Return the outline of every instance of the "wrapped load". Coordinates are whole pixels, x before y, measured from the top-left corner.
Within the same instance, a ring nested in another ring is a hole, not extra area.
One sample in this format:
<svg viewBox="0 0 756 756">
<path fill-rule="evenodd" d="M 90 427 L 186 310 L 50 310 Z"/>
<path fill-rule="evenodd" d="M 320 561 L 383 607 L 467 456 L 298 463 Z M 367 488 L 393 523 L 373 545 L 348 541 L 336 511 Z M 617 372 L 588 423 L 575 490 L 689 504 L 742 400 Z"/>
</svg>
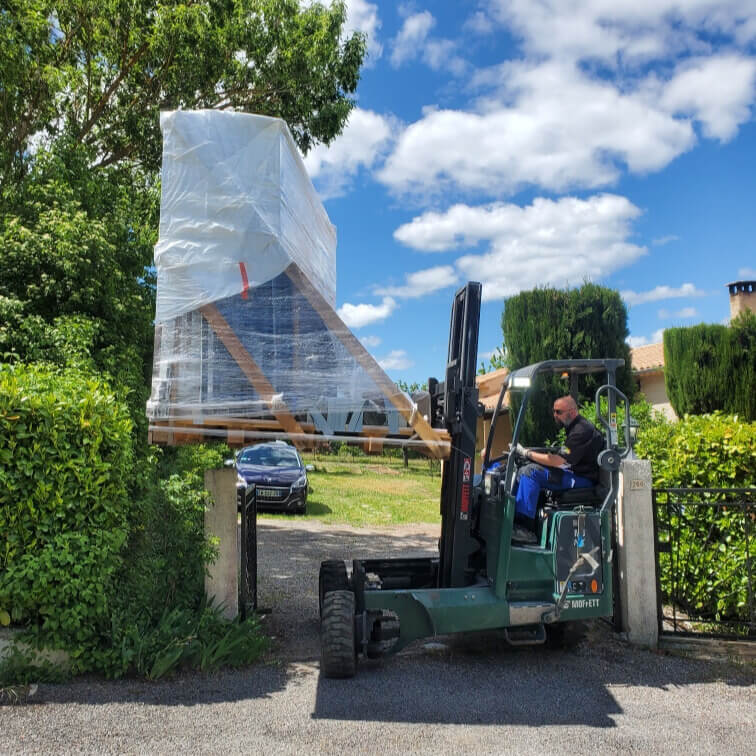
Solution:
<svg viewBox="0 0 756 756">
<path fill-rule="evenodd" d="M 157 293 L 152 391 L 146 407 L 153 443 L 185 443 L 219 435 L 236 444 L 267 436 L 288 437 L 296 443 L 362 435 L 408 439 L 421 430 L 419 443 L 438 449 L 444 445 L 413 402 L 395 386 L 335 313 L 336 233 L 311 182 L 286 124 L 277 118 L 216 111 L 162 113 L 163 157 L 160 229 L 155 254 Z"/>
</svg>

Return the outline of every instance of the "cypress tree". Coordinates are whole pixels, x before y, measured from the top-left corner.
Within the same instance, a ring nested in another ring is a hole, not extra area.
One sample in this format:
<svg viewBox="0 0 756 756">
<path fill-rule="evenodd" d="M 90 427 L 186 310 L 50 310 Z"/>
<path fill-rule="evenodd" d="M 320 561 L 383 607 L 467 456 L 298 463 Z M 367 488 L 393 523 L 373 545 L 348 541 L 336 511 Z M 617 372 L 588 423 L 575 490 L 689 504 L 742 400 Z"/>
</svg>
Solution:
<svg viewBox="0 0 756 756">
<path fill-rule="evenodd" d="M 756 420 L 756 315 L 744 311 L 730 326 L 701 324 L 693 327 L 667 329 L 664 333 L 665 377 L 667 393 L 673 408 L 678 415 L 707 413 L 720 410 L 730 414 L 736 414 L 748 421 Z"/>
<path fill-rule="evenodd" d="M 508 367 L 512 370 L 547 359 L 620 358 L 625 359 L 625 367 L 618 372 L 617 385 L 630 399 L 635 390 L 630 369 L 629 349 L 626 340 L 629 335 L 626 306 L 617 291 L 591 283 L 586 283 L 577 289 L 560 290 L 546 287 L 520 293 L 506 300 L 502 318 L 502 329 L 508 357 Z M 556 430 L 551 413 L 552 402 L 557 396 L 569 393 L 569 385 L 558 378 L 543 379 L 543 391 L 534 393 L 524 431 L 527 443 L 536 444 L 555 437 Z M 581 399 L 592 399 L 604 376 L 582 378 L 580 385 Z"/>
</svg>

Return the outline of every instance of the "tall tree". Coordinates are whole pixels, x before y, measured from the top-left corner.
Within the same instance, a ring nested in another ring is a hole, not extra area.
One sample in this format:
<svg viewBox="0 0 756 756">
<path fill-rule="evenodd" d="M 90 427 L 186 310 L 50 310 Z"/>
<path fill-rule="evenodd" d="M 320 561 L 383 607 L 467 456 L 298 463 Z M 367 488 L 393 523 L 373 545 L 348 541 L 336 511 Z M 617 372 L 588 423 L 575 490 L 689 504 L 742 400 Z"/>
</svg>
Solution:
<svg viewBox="0 0 756 756">
<path fill-rule="evenodd" d="M 565 290 L 545 288 L 524 292 L 507 299 L 502 317 L 502 327 L 508 367 L 514 369 L 547 359 L 608 358 L 623 358 L 626 366 L 617 375 L 618 386 L 630 397 L 634 391 L 629 359 L 627 311 L 618 291 L 586 282 L 580 288 Z M 544 384 L 544 391 L 535 398 L 527 427 L 530 443 L 537 443 L 555 436 L 555 428 L 550 411 L 552 401 L 557 396 L 568 392 L 569 387 L 558 380 Z M 592 392 L 599 386 L 595 380 L 584 380 L 582 390 L 583 398 L 592 399 Z"/>
<path fill-rule="evenodd" d="M 12 0 L 1 3 L 0 15 L 0 184 L 20 175 L 39 144 L 49 144 L 64 134 L 74 143 L 91 147 L 95 166 L 104 167 L 128 159 L 140 162 L 144 170 L 157 170 L 160 159 L 159 109 L 231 109 L 281 117 L 287 121 L 300 148 L 305 153 L 317 142 L 329 143 L 343 128 L 354 103 L 349 96 L 355 92 L 365 52 L 365 39 L 358 33 L 341 38 L 346 12 L 343 0 L 335 0 L 328 8 L 317 2 L 303 8 L 297 0 Z"/>
<path fill-rule="evenodd" d="M 343 0 L 303 7 L 297 0 L 2 0 L 0 7 L 0 249 L 0 358 L 74 360 L 88 359 L 130 390 L 135 421 L 143 420 L 151 361 L 154 282 L 150 272 L 159 216 L 160 109 L 218 108 L 284 117 L 303 153 L 319 142 L 329 143 L 346 125 L 365 52 L 363 35 L 341 36 L 346 12 Z"/>
</svg>

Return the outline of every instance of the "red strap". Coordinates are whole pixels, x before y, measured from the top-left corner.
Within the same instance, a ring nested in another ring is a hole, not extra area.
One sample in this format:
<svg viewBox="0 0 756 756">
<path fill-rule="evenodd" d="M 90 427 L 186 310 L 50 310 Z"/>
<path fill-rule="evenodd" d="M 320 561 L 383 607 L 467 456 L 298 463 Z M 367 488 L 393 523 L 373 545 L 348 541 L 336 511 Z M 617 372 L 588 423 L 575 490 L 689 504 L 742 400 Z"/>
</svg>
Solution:
<svg viewBox="0 0 756 756">
<path fill-rule="evenodd" d="M 240 271 L 242 277 L 243 287 L 241 295 L 243 299 L 248 299 L 248 293 L 249 285 L 246 271 L 246 267 L 244 262 L 239 262 Z"/>
</svg>

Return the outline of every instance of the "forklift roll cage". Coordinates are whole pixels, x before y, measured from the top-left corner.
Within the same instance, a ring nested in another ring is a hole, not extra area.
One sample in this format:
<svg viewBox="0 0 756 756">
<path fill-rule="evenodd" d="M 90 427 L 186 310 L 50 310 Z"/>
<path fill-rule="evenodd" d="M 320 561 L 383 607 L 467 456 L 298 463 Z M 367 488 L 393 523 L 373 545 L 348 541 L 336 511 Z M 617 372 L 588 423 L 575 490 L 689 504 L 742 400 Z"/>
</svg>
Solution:
<svg viewBox="0 0 756 756">
<path fill-rule="evenodd" d="M 343 562 L 323 562 L 320 578 L 322 669 L 326 676 L 353 676 L 358 653 L 372 658 L 397 651 L 418 638 L 467 631 L 501 629 L 511 643 L 543 643 L 548 629 L 567 621 L 613 614 L 611 510 L 616 500 L 620 460 L 631 451 L 628 399 L 616 388 L 616 370 L 625 364 L 622 359 L 547 360 L 511 372 L 500 393 L 484 453 L 483 476 L 473 476 L 477 423 L 482 410 L 475 381 L 481 285 L 471 281 L 456 293 L 452 310 L 447 364 L 443 383 L 430 378 L 431 425 L 447 427 L 451 437 L 451 453 L 443 468 L 441 495 L 441 533 L 438 557 L 354 560 L 350 577 Z M 565 502 L 549 500 L 543 507 L 538 543 L 532 544 L 513 540 L 514 499 L 517 465 L 514 454 L 506 454 L 506 468 L 489 469 L 491 444 L 507 391 L 524 392 L 513 434 L 513 444 L 517 444 L 528 402 L 539 375 L 568 373 L 572 395 L 576 396 L 579 375 L 606 373 L 607 381 L 596 392 L 597 412 L 605 434 L 605 447 L 597 459 L 606 485 L 600 495 L 593 489 L 578 489 L 564 493 Z M 616 415 L 618 398 L 625 403 L 624 449 L 619 448 Z M 600 411 L 603 396 L 607 403 L 606 415 Z"/>
</svg>

